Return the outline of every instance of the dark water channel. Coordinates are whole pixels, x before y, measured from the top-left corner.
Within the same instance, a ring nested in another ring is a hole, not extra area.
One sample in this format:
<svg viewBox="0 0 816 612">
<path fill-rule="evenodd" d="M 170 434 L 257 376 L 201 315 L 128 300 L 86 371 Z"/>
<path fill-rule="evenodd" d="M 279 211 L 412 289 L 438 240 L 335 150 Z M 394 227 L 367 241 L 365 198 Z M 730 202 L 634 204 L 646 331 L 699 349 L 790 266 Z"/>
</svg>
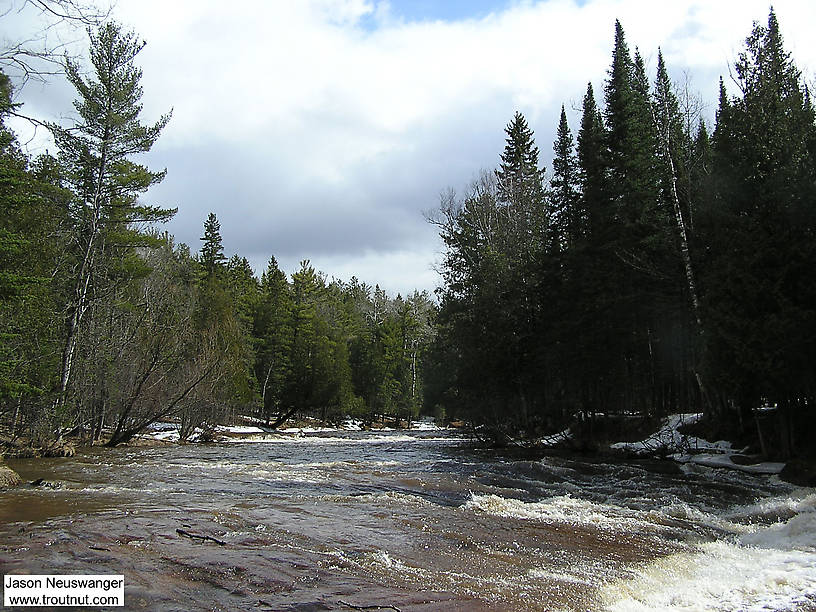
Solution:
<svg viewBox="0 0 816 612">
<path fill-rule="evenodd" d="M 355 606 L 391 606 L 403 610 L 816 610 L 816 493 L 770 478 L 703 468 L 681 471 L 656 463 L 605 464 L 577 458 L 500 456 L 472 449 L 444 432 L 310 434 L 243 443 L 87 450 L 70 459 L 9 461 L 25 480 L 47 479 L 45 485 L 0 492 L 0 573 L 125 574 L 127 610 L 351 610 Z M 189 537 L 177 531 L 214 537 L 212 541 Z"/>
</svg>

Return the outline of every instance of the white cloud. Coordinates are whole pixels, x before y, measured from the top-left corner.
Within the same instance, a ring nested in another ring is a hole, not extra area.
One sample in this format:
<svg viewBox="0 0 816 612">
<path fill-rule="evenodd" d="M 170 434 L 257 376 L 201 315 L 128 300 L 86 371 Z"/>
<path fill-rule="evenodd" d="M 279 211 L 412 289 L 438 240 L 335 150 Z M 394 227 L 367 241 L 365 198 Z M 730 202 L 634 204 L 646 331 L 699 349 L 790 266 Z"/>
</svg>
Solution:
<svg viewBox="0 0 816 612">
<path fill-rule="evenodd" d="M 409 285 L 392 285 L 407 293 L 412 281 L 432 288 L 428 267 L 437 248 L 420 213 L 435 206 L 441 189 L 465 185 L 481 168 L 495 165 L 503 144 L 503 128 L 518 108 L 528 117 L 544 159 L 548 162 L 560 105 L 566 102 L 573 130 L 577 129 L 578 106 L 590 79 L 600 99 L 612 48 L 614 19 L 620 18 L 632 50 L 637 45 L 653 71 L 659 45 L 676 79 L 687 69 L 706 100 L 714 104 L 718 78 L 737 54 L 754 21 L 767 19 L 768 0 L 657 3 L 644 0 L 613 0 L 521 2 L 483 17 L 451 21 L 408 22 L 400 17 L 399 4 L 366 0 L 244 0 L 229 5 L 211 0 L 118 0 L 115 16 L 149 42 L 138 58 L 144 70 L 144 118 L 150 122 L 173 106 L 174 118 L 148 159 L 151 166 L 168 168 L 168 178 L 151 193 L 158 201 L 181 208 L 170 229 L 195 249 L 206 213 L 213 209 L 221 220 L 227 250 L 265 261 L 264 250 L 285 262 L 306 254 L 330 276 L 357 276 L 371 282 L 398 278 Z M 779 0 L 774 4 L 789 49 L 808 75 L 816 64 L 816 46 L 810 30 L 816 21 L 816 3 Z M 67 104 L 63 93 L 52 99 L 31 95 L 32 109 L 52 113 Z M 416 260 L 416 271 L 394 274 Z"/>
</svg>

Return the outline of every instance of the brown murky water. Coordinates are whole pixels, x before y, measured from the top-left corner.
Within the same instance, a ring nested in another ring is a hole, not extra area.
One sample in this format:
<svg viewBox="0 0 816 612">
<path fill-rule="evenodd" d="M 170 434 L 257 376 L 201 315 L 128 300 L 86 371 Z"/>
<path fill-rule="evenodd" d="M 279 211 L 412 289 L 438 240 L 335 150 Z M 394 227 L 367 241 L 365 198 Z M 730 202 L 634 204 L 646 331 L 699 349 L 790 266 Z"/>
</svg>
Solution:
<svg viewBox="0 0 816 612">
<path fill-rule="evenodd" d="M 666 473 L 655 464 L 605 464 L 575 459 L 495 456 L 468 448 L 462 441 L 438 432 L 377 434 L 350 433 L 281 438 L 253 443 L 86 450 L 74 458 L 9 462 L 25 480 L 46 479 L 46 486 L 26 486 L 0 493 L 0 573 L 125 574 L 127 609 L 170 610 L 347 610 L 368 606 L 406 610 L 563 610 L 636 609 L 652 595 L 638 593 L 637 581 L 657 561 L 695 559 L 713 545 L 726 546 L 750 563 L 750 551 L 733 541 L 763 510 L 762 520 L 788 519 L 807 507 L 809 492 L 798 492 L 799 506 L 789 503 L 794 489 L 780 481 L 702 470 L 698 473 Z M 816 574 L 810 584 L 806 567 L 816 556 L 800 546 L 786 553 L 785 562 L 805 563 L 804 578 L 786 602 L 806 606 L 816 600 Z"/>
</svg>

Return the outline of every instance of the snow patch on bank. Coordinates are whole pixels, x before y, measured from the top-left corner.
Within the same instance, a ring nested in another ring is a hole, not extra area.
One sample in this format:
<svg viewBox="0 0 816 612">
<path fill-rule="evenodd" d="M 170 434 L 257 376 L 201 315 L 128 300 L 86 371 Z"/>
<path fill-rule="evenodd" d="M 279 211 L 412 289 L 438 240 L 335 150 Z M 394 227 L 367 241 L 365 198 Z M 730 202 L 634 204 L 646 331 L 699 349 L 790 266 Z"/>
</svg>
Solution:
<svg viewBox="0 0 816 612">
<path fill-rule="evenodd" d="M 740 464 L 733 461 L 733 456 L 744 451 L 733 449 L 730 442 L 722 440 L 714 442 L 680 433 L 679 428 L 696 423 L 703 417 L 702 413 L 672 414 L 664 420 L 659 430 L 644 440 L 636 442 L 620 442 L 612 444 L 610 448 L 640 456 L 662 454 L 680 463 L 716 468 L 727 468 L 754 474 L 764 474 L 768 475 L 779 474 L 785 467 L 785 463 L 769 462 L 747 465 Z"/>
<path fill-rule="evenodd" d="M 245 420 L 259 424 L 257 425 L 236 425 L 232 426 L 218 425 L 213 430 L 216 442 L 262 442 L 288 440 L 294 437 L 300 438 L 313 434 L 323 434 L 364 431 L 364 425 L 361 420 L 348 418 L 336 427 L 313 426 L 291 427 L 274 430 L 263 426 L 263 421 L 256 418 L 240 417 Z M 137 437 L 166 442 L 179 442 L 179 424 L 170 422 L 155 422 Z M 399 431 L 412 432 L 447 431 L 449 428 L 438 426 L 432 417 L 423 417 L 412 422 L 410 428 L 397 430 L 387 427 L 372 430 L 373 434 Z M 187 441 L 198 442 L 204 433 L 203 429 L 197 427 Z M 405 440 L 414 438 L 391 437 L 389 441 Z M 385 441 L 380 437 L 374 435 L 369 441 Z"/>
<path fill-rule="evenodd" d="M 730 454 L 699 454 L 695 455 L 683 453 L 679 453 L 671 456 L 672 459 L 681 463 L 691 463 L 706 467 L 734 469 L 748 473 L 770 475 L 779 474 L 785 468 L 785 463 L 771 462 L 766 462 L 755 464 L 746 465 L 735 463 Z"/>
<path fill-rule="evenodd" d="M 560 432 L 547 436 L 545 436 L 536 441 L 536 446 L 543 448 L 550 448 L 561 444 L 573 438 L 573 434 L 569 428 L 568 428 Z"/>
<path fill-rule="evenodd" d="M 611 445 L 612 449 L 623 451 L 638 455 L 647 455 L 659 452 L 674 453 L 684 453 L 710 451 L 715 452 L 728 452 L 732 450 L 730 441 L 718 441 L 713 443 L 697 437 L 680 434 L 679 429 L 683 426 L 696 423 L 703 417 L 701 413 L 672 414 L 665 418 L 659 430 L 644 440 L 636 442 L 619 442 Z"/>
<path fill-rule="evenodd" d="M 241 435 L 265 433 L 265 430 L 257 426 L 228 426 L 220 425 L 215 428 L 215 432 L 218 433 L 237 434 Z"/>
</svg>

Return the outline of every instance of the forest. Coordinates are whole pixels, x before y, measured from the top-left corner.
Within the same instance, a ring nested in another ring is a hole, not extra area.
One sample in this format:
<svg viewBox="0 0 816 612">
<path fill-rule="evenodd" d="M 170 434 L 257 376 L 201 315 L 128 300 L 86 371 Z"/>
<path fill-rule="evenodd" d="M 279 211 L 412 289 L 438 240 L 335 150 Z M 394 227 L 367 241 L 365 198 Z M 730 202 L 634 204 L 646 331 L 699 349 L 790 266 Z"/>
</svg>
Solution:
<svg viewBox="0 0 816 612">
<path fill-rule="evenodd" d="M 183 440 L 199 427 L 205 430 L 239 416 L 256 417 L 274 429 L 299 412 L 335 423 L 348 415 L 369 423 L 376 418 L 410 419 L 418 414 L 422 395 L 422 355 L 432 334 L 433 303 L 425 292 L 394 298 L 356 279 L 329 282 L 306 261 L 288 278 L 272 256 L 259 280 L 245 257 L 224 255 L 218 218 L 208 215 L 197 254 L 158 228 L 176 212 L 142 203 L 142 195 L 165 176 L 132 161 L 133 155 L 150 149 L 171 117 L 166 115 L 153 125 L 140 124 L 141 73 L 134 60 L 144 44 L 120 26 L 109 22 L 90 35 L 90 57 L 94 76 L 85 78 L 76 62 L 67 60 L 65 73 L 77 92 L 78 121 L 70 126 L 49 125 L 60 153 L 28 159 L 7 127 L 2 129 L 2 227 L 0 231 L 0 310 L 0 417 L 12 438 L 22 436 L 46 450 L 69 435 L 112 446 L 125 442 L 156 420 L 178 419 Z M 1 117 L 13 112 L 10 80 L 3 75 Z"/>
<path fill-rule="evenodd" d="M 65 75 L 76 91 L 76 121 L 69 125 L 47 124 L 59 152 L 29 157 L 5 122 L 19 112 L 9 77 L 0 73 L 0 421 L 3 437 L 48 450 L 70 436 L 112 446 L 128 441 L 154 421 L 177 419 L 182 437 L 248 416 L 275 428 L 302 414 L 337 424 L 344 419 L 408 421 L 422 413 L 469 424 L 482 439 L 497 445 L 583 425 L 614 416 L 655 419 L 676 412 L 702 412 L 721 430 L 756 437 L 764 454 L 786 457 L 812 453 L 816 361 L 816 117 L 807 84 L 785 47 L 773 10 L 765 25 L 755 24 L 733 66 L 731 92 L 722 79 L 715 123 L 708 127 L 698 101 L 674 85 L 659 50 L 655 76 L 650 79 L 640 52 L 631 53 L 621 23 L 615 23 L 613 52 L 602 93 L 587 87 L 575 137 L 562 107 L 550 172 L 545 171 L 527 119 L 517 111 L 506 128 L 506 145 L 496 170 L 485 170 L 462 195 L 449 190 L 428 220 L 438 228 L 445 250 L 437 296 L 418 291 L 396 298 L 357 280 L 330 280 L 307 261 L 288 276 L 272 257 L 259 279 L 244 256 L 225 256 L 217 216 L 204 219 L 200 245 L 179 244 L 160 226 L 177 211 L 145 204 L 145 194 L 166 175 L 134 162 L 135 156 L 150 150 L 171 118 L 169 113 L 150 126 L 141 123 L 140 38 L 112 21 L 90 30 L 90 77 L 73 58 L 64 60 Z"/>
<path fill-rule="evenodd" d="M 698 100 L 674 87 L 659 49 L 654 80 L 650 80 L 640 51 L 631 52 L 621 24 L 616 21 L 612 58 L 603 89 L 597 96 L 590 83 L 584 96 L 577 134 L 574 138 L 563 107 L 553 148 L 552 172 L 545 177 L 532 132 L 520 112 L 509 122 L 499 168 L 483 174 L 461 197 L 450 191 L 433 217 L 446 246 L 437 330 L 428 368 L 442 378 L 428 383 L 434 402 L 444 402 L 450 413 L 486 426 L 484 437 L 496 442 L 555 431 L 577 418 L 590 432 L 597 415 L 656 418 L 674 413 L 703 412 L 712 427 L 732 438 L 749 435 L 764 453 L 786 457 L 813 452 L 816 357 L 816 129 L 808 86 L 784 45 L 777 18 L 772 10 L 765 25 L 756 23 L 731 70 L 733 93 L 722 79 L 714 126 L 708 128 Z"/>
</svg>

